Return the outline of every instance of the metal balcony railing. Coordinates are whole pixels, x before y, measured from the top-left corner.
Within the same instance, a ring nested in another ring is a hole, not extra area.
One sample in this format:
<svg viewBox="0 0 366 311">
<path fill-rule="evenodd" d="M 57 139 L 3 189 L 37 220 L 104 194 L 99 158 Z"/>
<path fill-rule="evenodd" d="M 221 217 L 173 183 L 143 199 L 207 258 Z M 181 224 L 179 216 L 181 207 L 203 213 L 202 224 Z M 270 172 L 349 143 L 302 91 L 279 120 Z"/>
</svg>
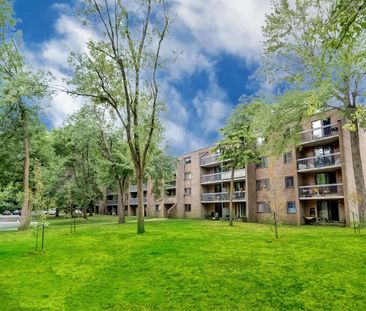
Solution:
<svg viewBox="0 0 366 311">
<path fill-rule="evenodd" d="M 118 205 L 118 199 L 116 198 L 117 199 L 107 200 L 107 205 Z"/>
<path fill-rule="evenodd" d="M 203 193 L 201 196 L 201 201 L 204 202 L 219 202 L 224 201 L 228 202 L 229 200 L 229 193 L 227 192 L 222 192 L 220 193 Z M 245 191 L 235 191 L 233 195 L 233 201 L 240 201 L 245 200 Z"/>
<path fill-rule="evenodd" d="M 129 187 L 129 191 L 132 192 L 137 192 L 137 185 L 132 185 Z M 143 184 L 143 189 L 144 191 L 147 190 L 147 185 L 145 184 Z"/>
<path fill-rule="evenodd" d="M 336 123 L 328 125 L 303 131 L 300 133 L 301 137 L 301 142 L 304 143 L 315 141 L 323 139 L 334 136 L 338 136 L 339 134 L 339 125 Z"/>
<path fill-rule="evenodd" d="M 314 198 L 335 197 L 339 197 L 343 196 L 343 184 L 339 183 L 335 184 L 314 185 L 306 186 L 300 186 L 299 189 L 299 197 L 302 198 Z"/>
<path fill-rule="evenodd" d="M 297 161 L 297 166 L 299 171 L 308 170 L 312 170 L 317 168 L 321 168 L 341 165 L 341 162 L 340 153 L 332 153 L 334 154 L 315 156 L 316 157 L 311 157 L 299 159 Z"/>
<path fill-rule="evenodd" d="M 130 198 L 129 200 L 129 204 L 132 205 L 138 205 L 138 198 Z M 147 202 L 147 197 L 144 197 L 144 204 L 148 203 Z"/>
<path fill-rule="evenodd" d="M 200 159 L 200 162 L 201 166 L 207 165 L 215 163 L 219 163 L 220 162 L 219 158 L 220 154 L 212 154 L 214 155 L 205 156 Z"/>
<path fill-rule="evenodd" d="M 176 188 L 176 181 L 170 181 L 166 183 L 164 187 L 166 188 L 164 189 L 169 189 Z"/>
<path fill-rule="evenodd" d="M 227 171 L 218 173 L 203 175 L 201 178 L 201 182 L 202 184 L 215 182 L 224 181 L 230 180 L 231 176 L 231 172 L 230 171 Z M 242 178 L 246 176 L 246 172 L 245 169 L 241 169 L 239 170 L 235 170 L 234 173 L 234 179 Z"/>
</svg>

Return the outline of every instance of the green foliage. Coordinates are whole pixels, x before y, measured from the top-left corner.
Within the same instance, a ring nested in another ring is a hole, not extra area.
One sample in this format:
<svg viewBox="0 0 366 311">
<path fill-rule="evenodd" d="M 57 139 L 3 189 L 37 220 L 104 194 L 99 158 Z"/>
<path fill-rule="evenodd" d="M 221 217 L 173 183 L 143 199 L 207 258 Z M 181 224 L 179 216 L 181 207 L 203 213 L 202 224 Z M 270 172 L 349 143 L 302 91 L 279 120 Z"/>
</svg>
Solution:
<svg viewBox="0 0 366 311">
<path fill-rule="evenodd" d="M 352 228 L 343 228 L 307 226 L 282 226 L 280 239 L 275 241 L 269 225 L 242 223 L 230 228 L 221 222 L 184 220 L 146 222 L 147 235 L 142 238 L 134 233 L 135 222 L 129 221 L 122 227 L 115 224 L 102 225 L 95 222 L 100 218 L 96 215 L 89 225 L 80 222 L 74 235 L 69 233 L 68 222 L 51 220 L 46 233 L 46 251 L 41 254 L 34 252 L 34 238 L 30 232 L 0 232 L 0 264 L 2 271 L 1 309 L 5 311 L 35 309 L 60 310 L 235 310 L 366 310 L 365 294 L 366 288 L 364 273 L 366 267 L 365 236 L 354 236 Z M 101 222 L 116 223 L 116 217 L 100 217 Z"/>
<path fill-rule="evenodd" d="M 213 149 L 214 152 L 220 152 L 220 159 L 223 161 L 228 161 L 228 166 L 234 168 L 247 165 L 249 163 L 255 163 L 259 157 L 256 146 L 257 137 L 254 126 L 255 115 L 261 110 L 263 105 L 259 102 L 249 103 L 251 104 L 246 103 L 238 105 L 230 117 L 226 126 L 222 129 L 220 131 L 222 138 L 215 146 Z"/>
<path fill-rule="evenodd" d="M 366 112 L 365 107 L 361 103 L 361 98 L 365 98 L 365 90 L 362 85 L 366 82 L 366 29 L 358 26 L 364 22 L 361 16 L 365 13 L 364 1 L 304 0 L 289 3 L 287 0 L 274 1 L 274 11 L 266 16 L 266 23 L 263 28 L 265 53 L 264 62 L 264 73 L 273 81 L 277 83 L 289 82 L 287 87 L 301 91 L 306 91 L 306 103 L 309 114 L 324 108 L 339 108 L 348 118 L 351 125 L 357 120 L 364 125 L 363 116 Z M 360 9 L 359 14 L 353 26 L 347 29 L 348 37 L 352 39 L 342 41 L 342 45 L 337 43 L 344 37 L 344 23 Z"/>
<path fill-rule="evenodd" d="M 70 195 L 75 195 L 73 198 L 73 203 L 86 209 L 92 201 L 100 196 L 99 183 L 97 168 L 98 163 L 96 145 L 94 124 L 89 122 L 83 110 L 70 117 L 69 122 L 65 127 L 56 131 L 54 144 L 56 156 L 60 157 L 62 160 L 61 172 L 63 181 L 61 184 L 61 192 Z M 75 190 L 70 191 L 69 185 L 75 186 Z M 62 189 L 65 185 L 67 189 Z M 69 180 L 72 180 L 71 185 Z"/>
<path fill-rule="evenodd" d="M 162 198 L 165 192 L 166 182 L 176 179 L 174 175 L 176 171 L 176 159 L 168 155 L 165 149 L 156 148 L 152 154 L 151 159 L 147 168 L 146 169 L 146 177 L 152 181 L 152 192 L 156 201 Z"/>
</svg>

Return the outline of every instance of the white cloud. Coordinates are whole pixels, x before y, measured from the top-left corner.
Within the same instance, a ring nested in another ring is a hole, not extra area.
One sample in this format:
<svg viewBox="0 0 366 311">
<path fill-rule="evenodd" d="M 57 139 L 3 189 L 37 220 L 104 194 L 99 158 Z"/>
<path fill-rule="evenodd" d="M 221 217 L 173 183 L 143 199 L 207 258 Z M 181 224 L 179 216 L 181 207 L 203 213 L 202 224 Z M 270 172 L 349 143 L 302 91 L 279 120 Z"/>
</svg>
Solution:
<svg viewBox="0 0 366 311">
<path fill-rule="evenodd" d="M 265 13 L 270 11 L 270 0 L 254 0 L 250 1 L 236 0 L 212 0 L 208 1 L 186 0 L 175 0 L 173 10 L 177 12 L 178 16 L 177 21 L 179 27 L 189 30 L 192 34 L 196 43 L 209 54 L 228 53 L 243 57 L 250 60 L 257 59 L 261 48 L 261 43 L 262 38 L 261 27 L 264 23 L 265 17 Z M 179 31 L 183 33 L 184 29 Z"/>
<path fill-rule="evenodd" d="M 218 85 L 215 77 L 212 74 L 209 80 L 209 84 L 207 90 L 203 91 L 198 91 L 197 94 L 193 100 L 193 105 L 199 118 L 202 123 L 202 127 L 203 133 L 208 134 L 211 132 L 215 132 L 219 128 L 224 126 L 224 121 L 230 113 L 232 108 L 228 102 L 226 94 Z"/>
<path fill-rule="evenodd" d="M 190 128 L 186 126 L 183 126 L 175 122 L 172 122 L 168 120 L 163 120 L 163 123 L 166 130 L 165 134 L 165 138 L 169 147 L 180 154 L 183 154 L 187 152 L 201 148 L 206 145 L 206 140 L 202 139 L 192 132 Z"/>
<path fill-rule="evenodd" d="M 230 113 L 232 108 L 225 90 L 221 89 L 217 82 L 215 67 L 218 58 L 222 54 L 229 54 L 239 57 L 248 62 L 257 61 L 260 54 L 262 37 L 261 28 L 264 22 L 264 14 L 269 11 L 269 0 L 228 0 L 212 0 L 208 1 L 186 0 L 174 0 L 170 9 L 177 14 L 175 21 L 170 30 L 169 36 L 164 43 L 163 50 L 164 56 L 169 56 L 174 50 L 179 54 L 178 61 L 170 66 L 168 76 L 162 82 L 161 94 L 168 107 L 168 111 L 164 116 L 167 129 L 166 137 L 170 145 L 180 152 L 186 152 L 212 143 L 211 139 L 216 130 L 224 125 L 224 121 Z M 37 49 L 28 50 L 28 59 L 39 68 L 53 73 L 57 78 L 57 83 L 62 84 L 62 78 L 67 77 L 69 70 L 67 62 L 69 51 L 83 52 L 86 47 L 85 42 L 94 35 L 86 30 L 78 21 L 73 18 L 73 8 L 67 5 L 58 3 L 53 5 L 60 15 L 54 24 L 55 36 L 40 44 Z M 82 104 L 82 99 L 76 100 L 64 93 L 60 93 L 52 99 L 51 104 L 47 111 L 54 126 L 61 126 L 68 115 L 79 109 Z M 207 89 L 197 90 L 190 103 L 170 82 L 175 81 L 182 83 L 196 73 L 205 71 L 209 79 Z"/>
</svg>

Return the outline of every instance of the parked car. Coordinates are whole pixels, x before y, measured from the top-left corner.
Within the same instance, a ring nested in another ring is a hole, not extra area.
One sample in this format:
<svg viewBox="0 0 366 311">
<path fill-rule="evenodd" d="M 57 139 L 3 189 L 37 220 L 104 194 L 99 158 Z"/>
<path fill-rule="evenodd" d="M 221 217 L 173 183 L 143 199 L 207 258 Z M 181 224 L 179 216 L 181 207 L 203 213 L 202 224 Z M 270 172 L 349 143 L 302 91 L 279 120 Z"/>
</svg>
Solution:
<svg viewBox="0 0 366 311">
<path fill-rule="evenodd" d="M 83 213 L 81 210 L 77 209 L 73 211 L 72 216 L 75 217 L 80 217 L 84 214 Z"/>
<path fill-rule="evenodd" d="M 4 215 L 12 215 L 11 211 L 7 210 L 5 210 L 1 213 Z"/>
<path fill-rule="evenodd" d="M 13 211 L 13 215 L 21 215 L 21 210 L 17 209 Z"/>
<path fill-rule="evenodd" d="M 48 209 L 48 215 L 56 215 L 56 208 L 50 208 L 52 209 Z"/>
</svg>

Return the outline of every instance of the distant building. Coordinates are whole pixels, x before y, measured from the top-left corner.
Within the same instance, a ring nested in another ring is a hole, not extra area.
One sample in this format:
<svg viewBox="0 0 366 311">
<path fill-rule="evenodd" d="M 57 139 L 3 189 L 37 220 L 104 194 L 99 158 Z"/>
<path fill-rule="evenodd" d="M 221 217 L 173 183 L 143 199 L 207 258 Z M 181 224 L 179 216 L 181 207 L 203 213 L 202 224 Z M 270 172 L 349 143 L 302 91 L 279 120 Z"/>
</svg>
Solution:
<svg viewBox="0 0 366 311">
<path fill-rule="evenodd" d="M 355 206 L 355 183 L 353 173 L 351 149 L 348 131 L 341 128 L 344 121 L 334 109 L 327 113 L 326 118 L 315 115 L 306 122 L 301 133 L 301 148 L 290 150 L 278 159 L 262 157 L 257 165 L 252 164 L 245 168 L 238 168 L 235 172 L 233 204 L 235 218 L 245 221 L 256 222 L 266 222 L 271 218 L 274 207 L 282 222 L 292 224 L 318 223 L 342 225 L 351 223 Z M 200 219 L 226 219 L 229 214 L 229 201 L 230 173 L 223 163 L 219 161 L 219 154 L 212 154 L 210 146 L 179 157 L 175 180 L 165 183 L 165 197 L 156 202 L 151 193 L 151 187 L 147 184 L 145 194 L 146 214 L 151 217 L 195 218 Z M 136 215 L 137 200 L 135 186 L 130 186 L 126 209 L 129 215 Z M 363 130 L 360 134 L 360 146 L 364 164 L 362 169 L 366 170 L 366 136 Z M 109 194 L 106 201 L 107 210 L 111 211 L 116 205 L 117 200 Z"/>
</svg>

